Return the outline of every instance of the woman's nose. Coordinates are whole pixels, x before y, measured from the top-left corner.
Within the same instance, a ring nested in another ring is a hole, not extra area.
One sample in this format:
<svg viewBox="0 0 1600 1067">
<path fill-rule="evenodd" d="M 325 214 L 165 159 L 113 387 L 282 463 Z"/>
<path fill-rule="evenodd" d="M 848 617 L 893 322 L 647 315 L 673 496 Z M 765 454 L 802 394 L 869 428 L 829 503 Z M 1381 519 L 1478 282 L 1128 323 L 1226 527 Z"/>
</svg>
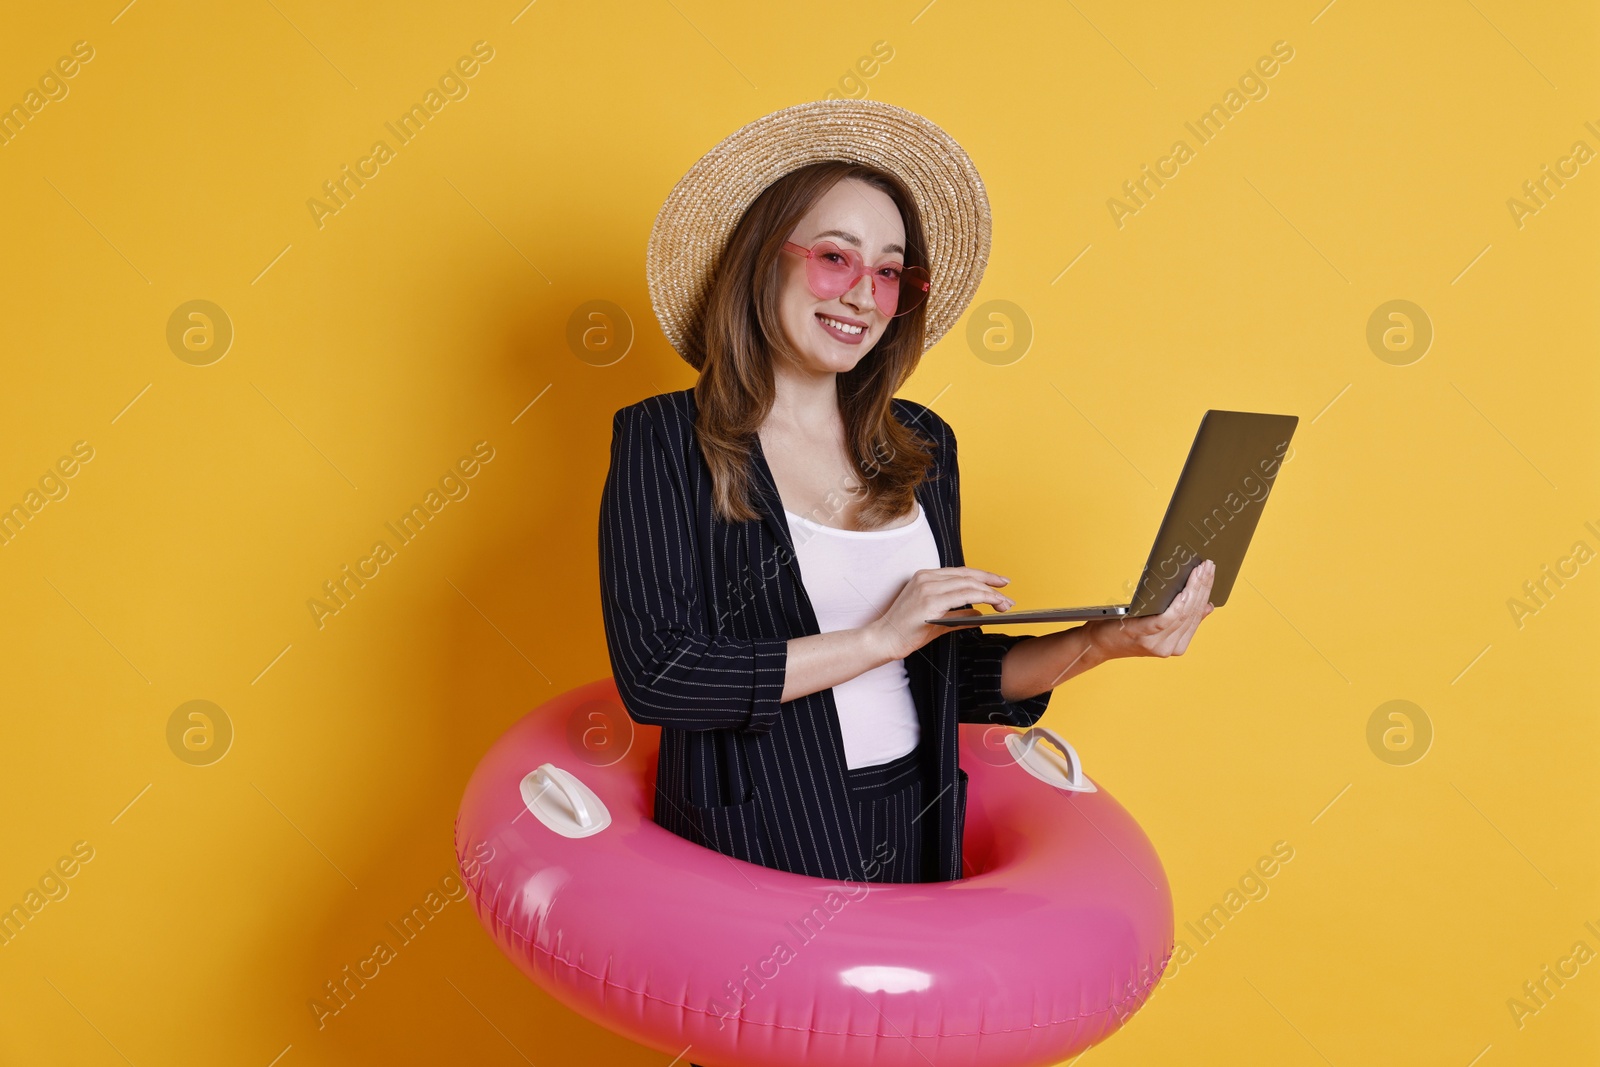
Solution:
<svg viewBox="0 0 1600 1067">
<path fill-rule="evenodd" d="M 871 276 L 867 274 L 863 274 L 850 289 L 840 296 L 840 300 L 863 315 L 876 306 Z"/>
</svg>

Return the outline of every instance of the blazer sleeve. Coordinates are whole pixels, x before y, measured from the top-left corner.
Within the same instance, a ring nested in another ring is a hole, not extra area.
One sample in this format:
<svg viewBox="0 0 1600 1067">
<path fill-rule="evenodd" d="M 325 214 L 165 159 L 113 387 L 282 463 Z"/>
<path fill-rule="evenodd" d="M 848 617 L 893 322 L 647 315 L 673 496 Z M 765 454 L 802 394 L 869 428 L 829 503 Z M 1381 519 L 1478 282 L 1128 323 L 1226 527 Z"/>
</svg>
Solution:
<svg viewBox="0 0 1600 1067">
<path fill-rule="evenodd" d="M 983 632 L 982 627 L 962 627 L 948 635 L 956 642 L 957 656 L 958 722 L 992 723 L 1026 727 L 1036 724 L 1046 711 L 1053 689 L 1022 700 L 1006 701 L 1001 696 L 1002 660 L 1009 649 L 1020 642 L 1033 639 L 1032 635 L 1020 635 Z M 941 426 L 941 477 L 948 478 L 953 524 L 954 559 L 957 565 L 965 565 L 960 532 L 961 513 L 958 459 L 954 432 L 946 424 Z"/>
<path fill-rule="evenodd" d="M 779 714 L 787 662 L 787 639 L 740 640 L 708 633 L 704 579 L 694 547 L 693 516 L 683 458 L 673 456 L 656 432 L 647 407 L 633 404 L 614 415 L 610 467 L 601 497 L 599 556 L 603 621 L 614 677 L 625 708 L 636 722 L 685 730 L 734 729 L 753 732 L 769 731 Z"/>
</svg>

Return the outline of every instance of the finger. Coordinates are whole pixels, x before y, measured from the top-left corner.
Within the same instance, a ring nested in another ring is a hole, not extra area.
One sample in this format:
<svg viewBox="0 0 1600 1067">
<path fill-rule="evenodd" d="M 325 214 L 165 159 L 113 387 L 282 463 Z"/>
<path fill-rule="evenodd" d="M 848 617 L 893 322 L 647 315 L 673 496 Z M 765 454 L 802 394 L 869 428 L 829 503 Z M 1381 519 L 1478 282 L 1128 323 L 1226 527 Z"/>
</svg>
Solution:
<svg viewBox="0 0 1600 1067">
<path fill-rule="evenodd" d="M 1190 622 L 1184 621 L 1177 625 L 1170 631 L 1161 636 L 1160 645 L 1165 654 L 1170 655 L 1181 654 L 1187 647 L 1192 628 Z"/>
<path fill-rule="evenodd" d="M 1214 561 L 1206 560 L 1192 569 L 1181 596 L 1184 603 L 1184 611 L 1199 610 L 1199 606 L 1208 601 L 1215 574 Z"/>
<path fill-rule="evenodd" d="M 1171 653 L 1175 649 L 1181 651 L 1186 646 L 1188 638 L 1203 616 L 1201 603 L 1195 595 L 1195 590 L 1187 588 L 1162 615 L 1154 617 L 1159 623 L 1159 627 L 1150 636 L 1146 644 L 1154 654 Z"/>
<path fill-rule="evenodd" d="M 1180 651 L 1186 649 L 1197 630 L 1201 616 L 1197 614 L 1184 622 L 1177 632 L 1178 646 Z"/>
<path fill-rule="evenodd" d="M 971 578 L 954 577 L 946 579 L 938 579 L 929 583 L 927 591 L 939 601 L 950 604 L 959 604 L 969 602 L 981 602 L 1011 606 L 1015 603 L 1008 595 L 993 586 Z"/>
<path fill-rule="evenodd" d="M 1178 639 L 1176 646 L 1176 653 L 1181 654 L 1187 651 L 1197 631 L 1198 625 L 1198 619 L 1191 624 L 1185 627 Z"/>
<path fill-rule="evenodd" d="M 957 567 L 937 568 L 934 572 L 939 575 L 946 575 L 974 579 L 993 586 L 1002 586 L 1008 584 L 1010 579 L 993 572 L 978 568 L 966 566 Z"/>
<path fill-rule="evenodd" d="M 1011 603 L 1007 600 L 993 601 L 975 594 L 966 594 L 956 597 L 922 602 L 923 607 L 915 609 L 915 617 L 920 620 L 939 617 L 952 617 L 952 612 L 965 616 L 986 618 L 993 614 L 1010 609 Z M 988 603 L 995 611 L 986 614 L 967 606 L 967 604 Z"/>
<path fill-rule="evenodd" d="M 950 568 L 933 572 L 923 581 L 928 589 L 970 588 L 993 589 L 1003 586 L 1006 582 L 989 581 L 980 576 L 989 572 L 979 572 L 972 574 L 963 573 L 963 569 Z"/>
<path fill-rule="evenodd" d="M 1194 600 L 1195 593 L 1191 570 L 1191 578 L 1183 589 L 1160 615 L 1153 617 L 1161 620 L 1161 628 L 1165 629 L 1175 624 L 1189 609 Z"/>
<path fill-rule="evenodd" d="M 1209 560 L 1202 560 L 1191 569 L 1187 578 L 1184 591 L 1200 589 L 1209 590 L 1211 581 L 1214 576 L 1214 562 Z"/>
<path fill-rule="evenodd" d="M 1203 605 L 1198 609 L 1185 622 L 1180 631 L 1181 644 L 1180 651 L 1187 648 L 1202 621 L 1207 613 L 1206 608 L 1210 605 Z"/>
<path fill-rule="evenodd" d="M 966 598 L 958 602 L 985 603 L 993 605 L 997 610 L 1008 610 L 1015 605 L 1014 600 L 1002 592 L 987 586 L 981 586 L 976 589 L 956 596 Z"/>
</svg>

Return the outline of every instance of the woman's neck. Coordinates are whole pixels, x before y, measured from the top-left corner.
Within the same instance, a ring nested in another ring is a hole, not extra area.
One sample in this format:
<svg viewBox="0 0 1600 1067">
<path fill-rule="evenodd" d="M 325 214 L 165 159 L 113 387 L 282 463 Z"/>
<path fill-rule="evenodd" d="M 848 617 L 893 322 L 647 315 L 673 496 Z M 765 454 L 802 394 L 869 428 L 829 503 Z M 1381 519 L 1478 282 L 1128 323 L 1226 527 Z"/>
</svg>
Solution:
<svg viewBox="0 0 1600 1067">
<path fill-rule="evenodd" d="M 766 420 L 769 425 L 775 422 L 786 429 L 804 429 L 814 433 L 820 428 L 838 425 L 841 420 L 837 390 L 837 373 L 832 371 L 813 372 L 779 363 L 774 365 L 774 399 Z"/>
</svg>

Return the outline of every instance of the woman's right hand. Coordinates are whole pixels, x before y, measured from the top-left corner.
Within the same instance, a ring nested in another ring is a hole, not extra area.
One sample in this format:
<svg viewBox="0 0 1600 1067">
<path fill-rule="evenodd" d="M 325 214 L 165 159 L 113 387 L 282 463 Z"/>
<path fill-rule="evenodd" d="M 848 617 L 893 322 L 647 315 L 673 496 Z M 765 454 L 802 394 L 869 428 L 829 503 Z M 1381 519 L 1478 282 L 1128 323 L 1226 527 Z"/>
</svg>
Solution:
<svg viewBox="0 0 1600 1067">
<path fill-rule="evenodd" d="M 998 611 L 1008 611 L 1015 602 L 996 588 L 1008 584 L 1010 579 L 982 569 L 963 566 L 917 570 L 910 578 L 885 613 L 867 626 L 882 647 L 895 659 L 901 659 L 954 628 L 926 623 L 925 619 L 948 617 L 953 611 L 956 615 L 981 617 L 979 612 L 963 605 L 982 603 L 992 604 Z"/>
</svg>

